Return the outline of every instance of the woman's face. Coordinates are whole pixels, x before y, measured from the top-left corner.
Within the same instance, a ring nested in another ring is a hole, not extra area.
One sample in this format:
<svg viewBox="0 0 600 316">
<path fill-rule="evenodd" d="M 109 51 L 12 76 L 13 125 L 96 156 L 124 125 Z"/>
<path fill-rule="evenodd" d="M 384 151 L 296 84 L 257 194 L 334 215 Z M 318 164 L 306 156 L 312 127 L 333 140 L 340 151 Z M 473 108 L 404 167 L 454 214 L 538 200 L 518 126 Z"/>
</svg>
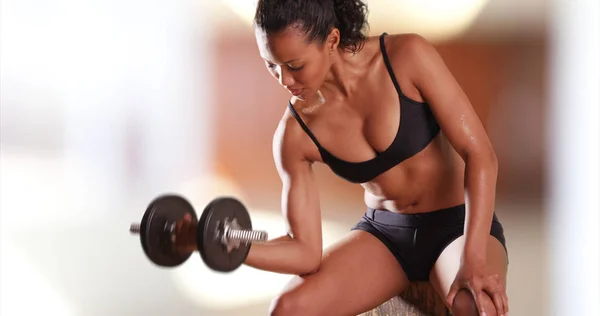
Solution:
<svg viewBox="0 0 600 316">
<path fill-rule="evenodd" d="M 315 43 L 308 43 L 302 30 L 296 27 L 290 27 L 276 34 L 271 34 L 267 35 L 263 30 L 256 28 L 255 33 L 260 55 L 272 76 L 285 88 L 292 94 L 300 99 L 305 99 L 317 93 L 331 67 L 331 50 L 332 52 L 337 41 L 328 39 L 325 44 Z"/>
</svg>

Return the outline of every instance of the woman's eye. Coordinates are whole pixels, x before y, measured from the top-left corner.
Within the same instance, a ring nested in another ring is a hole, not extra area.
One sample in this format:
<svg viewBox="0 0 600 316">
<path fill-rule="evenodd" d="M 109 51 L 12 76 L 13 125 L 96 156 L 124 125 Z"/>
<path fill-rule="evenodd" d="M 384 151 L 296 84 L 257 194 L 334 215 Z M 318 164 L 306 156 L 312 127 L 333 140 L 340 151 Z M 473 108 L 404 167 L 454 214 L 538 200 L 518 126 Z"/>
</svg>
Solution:
<svg viewBox="0 0 600 316">
<path fill-rule="evenodd" d="M 290 70 L 294 71 L 298 71 L 302 69 L 303 67 L 304 66 L 296 67 L 288 66 Z"/>
</svg>

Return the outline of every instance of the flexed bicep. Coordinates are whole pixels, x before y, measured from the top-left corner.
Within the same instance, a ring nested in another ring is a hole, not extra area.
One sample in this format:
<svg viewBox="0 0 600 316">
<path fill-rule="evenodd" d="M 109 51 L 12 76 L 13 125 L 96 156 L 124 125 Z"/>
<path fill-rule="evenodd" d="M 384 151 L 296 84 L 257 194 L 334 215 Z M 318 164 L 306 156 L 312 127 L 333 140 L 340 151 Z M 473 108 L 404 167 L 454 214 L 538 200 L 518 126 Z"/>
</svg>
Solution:
<svg viewBox="0 0 600 316">
<path fill-rule="evenodd" d="M 246 260 L 246 264 L 256 268 L 275 272 L 302 275 L 316 271 L 320 265 L 322 254 L 321 214 L 319 205 L 318 192 L 313 177 L 310 162 L 305 159 L 300 146 L 298 146 L 299 137 L 294 128 L 288 128 L 288 123 L 292 124 L 284 119 L 277 129 L 273 139 L 273 154 L 276 167 L 282 181 L 282 210 L 287 228 L 287 234 L 260 244 L 253 244 Z"/>
<path fill-rule="evenodd" d="M 287 122 L 283 121 L 275 134 L 273 142 L 273 154 L 276 167 L 282 182 L 282 191 L 281 202 L 282 212 L 285 218 L 289 235 L 310 249 L 311 253 L 320 256 L 322 249 L 321 213 L 317 186 L 314 179 L 311 162 L 306 159 L 302 151 L 302 147 L 299 143 L 300 134 L 286 126 Z"/>
</svg>

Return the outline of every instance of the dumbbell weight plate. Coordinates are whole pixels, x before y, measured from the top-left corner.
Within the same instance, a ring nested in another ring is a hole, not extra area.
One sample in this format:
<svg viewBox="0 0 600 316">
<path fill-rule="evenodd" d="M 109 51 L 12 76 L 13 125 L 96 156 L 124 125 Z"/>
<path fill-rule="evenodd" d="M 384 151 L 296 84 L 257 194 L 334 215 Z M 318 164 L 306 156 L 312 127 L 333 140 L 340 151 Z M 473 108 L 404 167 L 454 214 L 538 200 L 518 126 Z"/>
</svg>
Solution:
<svg viewBox="0 0 600 316">
<path fill-rule="evenodd" d="M 236 199 L 229 197 L 221 197 L 213 200 L 206 206 L 199 220 L 197 236 L 198 240 L 198 249 L 203 260 L 210 269 L 220 272 L 230 272 L 238 268 L 245 260 L 250 249 L 250 245 L 240 244 L 240 246 L 228 253 L 227 248 L 221 241 L 215 238 L 216 232 L 227 218 L 230 222 L 235 218 L 240 229 L 251 230 L 252 226 L 250 216 L 244 205 Z"/>
<path fill-rule="evenodd" d="M 197 217 L 193 208 L 187 200 L 177 195 L 162 195 L 153 200 L 148 206 L 140 224 L 140 238 L 143 250 L 150 261 L 159 266 L 164 267 L 174 267 L 179 265 L 186 261 L 191 255 L 191 253 L 183 254 L 176 251 L 172 245 L 171 234 L 167 231 L 166 227 L 169 223 L 173 223 L 182 219 L 186 214 L 190 214 L 193 222 L 197 221 Z"/>
</svg>

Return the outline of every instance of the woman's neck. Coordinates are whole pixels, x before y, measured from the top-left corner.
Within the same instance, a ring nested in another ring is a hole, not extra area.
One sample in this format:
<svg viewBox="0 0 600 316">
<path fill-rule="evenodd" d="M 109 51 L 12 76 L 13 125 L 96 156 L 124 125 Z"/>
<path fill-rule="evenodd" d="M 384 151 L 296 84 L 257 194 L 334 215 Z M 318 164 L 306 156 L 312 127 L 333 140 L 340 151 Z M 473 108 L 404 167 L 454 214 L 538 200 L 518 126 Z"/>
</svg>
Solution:
<svg viewBox="0 0 600 316">
<path fill-rule="evenodd" d="M 347 99 L 351 97 L 355 91 L 359 88 L 361 80 L 369 70 L 372 50 L 369 43 L 365 43 L 361 51 L 354 53 L 338 49 L 332 54 L 332 65 L 326 76 L 321 89 L 325 94 L 327 98 L 338 98 Z"/>
</svg>

